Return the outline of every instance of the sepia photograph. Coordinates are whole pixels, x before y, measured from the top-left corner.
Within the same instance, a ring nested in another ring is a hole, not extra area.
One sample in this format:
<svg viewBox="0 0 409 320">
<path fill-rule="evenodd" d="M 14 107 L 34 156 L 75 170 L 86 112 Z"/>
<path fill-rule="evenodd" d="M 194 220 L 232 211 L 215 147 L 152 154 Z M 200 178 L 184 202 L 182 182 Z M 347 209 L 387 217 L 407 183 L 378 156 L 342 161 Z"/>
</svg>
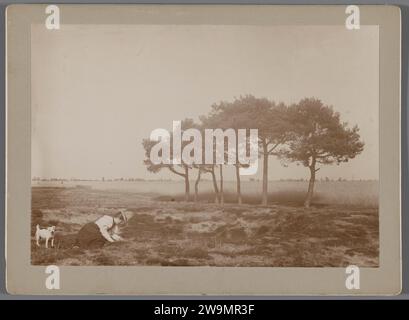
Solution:
<svg viewBox="0 0 409 320">
<path fill-rule="evenodd" d="M 359 5 L 314 6 L 233 5 L 12 5 L 7 8 L 6 92 L 6 288 L 10 294 L 201 295 L 395 295 L 402 289 L 401 221 L 400 8 L 392 6 Z"/>
<path fill-rule="evenodd" d="M 33 25 L 31 32 L 31 108 L 32 161 L 31 262 L 34 266 L 53 264 L 75 266 L 102 265 L 276 267 L 344 267 L 351 265 L 377 268 L 379 263 L 378 173 L 379 169 L 378 84 L 379 79 L 378 26 L 363 26 L 357 33 L 340 26 L 112 25 L 66 25 L 53 34 L 41 25 Z"/>
</svg>

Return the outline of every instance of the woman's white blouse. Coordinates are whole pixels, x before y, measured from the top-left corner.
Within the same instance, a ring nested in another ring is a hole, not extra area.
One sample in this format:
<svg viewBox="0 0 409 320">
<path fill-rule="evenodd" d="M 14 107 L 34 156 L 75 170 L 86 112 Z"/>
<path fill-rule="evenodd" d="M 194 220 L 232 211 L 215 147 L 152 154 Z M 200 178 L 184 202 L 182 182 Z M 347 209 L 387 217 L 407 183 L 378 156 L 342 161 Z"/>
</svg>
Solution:
<svg viewBox="0 0 409 320">
<path fill-rule="evenodd" d="M 114 219 L 112 216 L 104 215 L 96 221 L 95 222 L 99 228 L 101 233 L 104 237 L 104 238 L 110 242 L 114 242 L 114 240 L 113 236 L 116 236 L 118 233 L 118 226 L 115 224 Z"/>
</svg>

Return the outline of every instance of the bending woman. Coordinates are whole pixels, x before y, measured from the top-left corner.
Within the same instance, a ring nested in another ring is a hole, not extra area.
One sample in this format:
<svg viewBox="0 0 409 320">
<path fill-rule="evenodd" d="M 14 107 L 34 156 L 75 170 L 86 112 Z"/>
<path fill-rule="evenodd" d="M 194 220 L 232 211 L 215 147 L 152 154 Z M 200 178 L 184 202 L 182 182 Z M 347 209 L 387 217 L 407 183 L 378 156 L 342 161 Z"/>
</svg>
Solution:
<svg viewBox="0 0 409 320">
<path fill-rule="evenodd" d="M 123 240 L 119 235 L 119 226 L 124 224 L 127 222 L 127 218 L 123 211 L 120 211 L 112 215 L 105 215 L 96 220 L 96 221 L 85 224 L 79 231 L 77 235 L 76 241 L 76 245 L 80 247 L 85 249 L 90 248 L 101 248 L 105 243 L 118 241 Z"/>
</svg>

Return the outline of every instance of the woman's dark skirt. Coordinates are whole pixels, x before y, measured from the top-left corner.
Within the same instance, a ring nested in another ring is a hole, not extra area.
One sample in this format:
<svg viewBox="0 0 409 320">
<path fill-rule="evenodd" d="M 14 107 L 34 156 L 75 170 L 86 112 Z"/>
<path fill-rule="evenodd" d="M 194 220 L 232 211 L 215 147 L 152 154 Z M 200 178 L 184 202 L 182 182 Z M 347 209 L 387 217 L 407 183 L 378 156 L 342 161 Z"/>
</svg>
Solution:
<svg viewBox="0 0 409 320">
<path fill-rule="evenodd" d="M 107 241 L 102 235 L 99 228 L 94 222 L 90 222 L 90 223 L 85 224 L 79 231 L 77 235 L 76 244 L 78 246 L 85 249 L 92 248 L 100 248 L 104 246 L 104 245 Z"/>
</svg>

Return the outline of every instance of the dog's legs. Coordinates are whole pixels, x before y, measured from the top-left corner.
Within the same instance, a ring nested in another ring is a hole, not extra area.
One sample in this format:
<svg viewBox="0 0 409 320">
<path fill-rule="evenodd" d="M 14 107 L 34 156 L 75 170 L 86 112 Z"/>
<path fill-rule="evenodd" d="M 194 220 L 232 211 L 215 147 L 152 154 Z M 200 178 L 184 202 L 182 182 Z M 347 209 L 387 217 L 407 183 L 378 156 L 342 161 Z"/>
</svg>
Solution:
<svg viewBox="0 0 409 320">
<path fill-rule="evenodd" d="M 51 241 L 51 247 L 54 248 L 54 238 L 52 238 Z"/>
<path fill-rule="evenodd" d="M 46 240 L 46 244 L 45 247 L 48 248 L 48 243 L 49 239 L 47 236 Z"/>
<path fill-rule="evenodd" d="M 39 241 L 39 237 L 37 234 L 36 239 L 36 245 L 39 246 L 40 246 Z"/>
</svg>

